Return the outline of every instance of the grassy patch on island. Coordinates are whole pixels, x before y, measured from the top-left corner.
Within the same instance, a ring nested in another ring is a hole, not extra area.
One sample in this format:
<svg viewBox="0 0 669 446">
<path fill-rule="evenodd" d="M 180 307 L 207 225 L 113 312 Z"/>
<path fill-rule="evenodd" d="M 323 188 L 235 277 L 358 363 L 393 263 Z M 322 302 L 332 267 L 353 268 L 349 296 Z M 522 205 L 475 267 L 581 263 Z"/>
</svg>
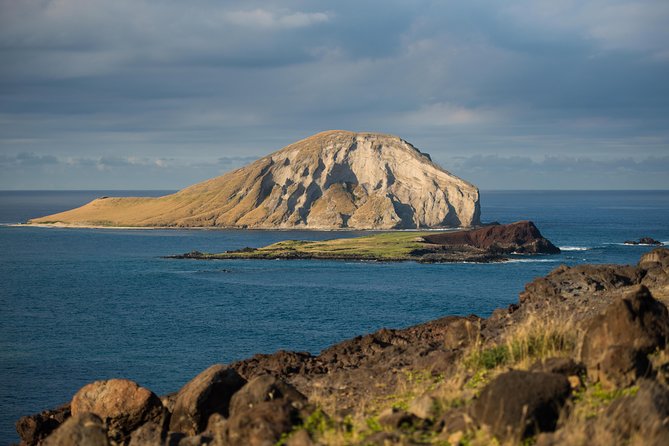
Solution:
<svg viewBox="0 0 669 446">
<path fill-rule="evenodd" d="M 428 233 L 406 232 L 395 232 L 376 234 L 367 236 L 319 241 L 300 241 L 294 240 L 282 241 L 258 249 L 248 248 L 216 254 L 206 254 L 201 257 L 214 259 L 218 258 L 229 259 L 233 258 L 250 259 L 293 258 L 347 259 L 394 261 L 415 259 L 412 252 L 418 249 L 425 248 L 426 244 L 422 241 L 422 237 Z"/>
</svg>

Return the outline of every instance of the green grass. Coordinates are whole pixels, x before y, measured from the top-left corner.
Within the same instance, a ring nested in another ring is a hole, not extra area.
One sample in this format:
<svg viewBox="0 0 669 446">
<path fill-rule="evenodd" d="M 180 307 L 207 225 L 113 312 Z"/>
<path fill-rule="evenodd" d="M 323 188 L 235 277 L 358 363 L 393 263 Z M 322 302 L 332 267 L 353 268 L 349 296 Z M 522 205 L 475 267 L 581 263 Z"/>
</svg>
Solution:
<svg viewBox="0 0 669 446">
<path fill-rule="evenodd" d="M 257 249 L 208 255 L 207 258 L 235 258 L 248 259 L 297 258 L 350 259 L 392 261 L 413 259 L 412 251 L 426 247 L 425 243 L 420 240 L 421 236 L 427 235 L 427 233 L 410 232 L 391 232 L 353 238 L 348 238 L 320 241 L 301 241 L 293 240 L 283 241 Z"/>
</svg>

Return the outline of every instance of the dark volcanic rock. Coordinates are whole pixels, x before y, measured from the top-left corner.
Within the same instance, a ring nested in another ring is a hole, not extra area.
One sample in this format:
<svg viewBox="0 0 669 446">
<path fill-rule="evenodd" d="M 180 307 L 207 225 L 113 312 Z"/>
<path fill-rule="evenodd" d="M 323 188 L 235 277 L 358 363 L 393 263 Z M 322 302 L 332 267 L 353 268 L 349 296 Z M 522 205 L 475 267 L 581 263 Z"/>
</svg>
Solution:
<svg viewBox="0 0 669 446">
<path fill-rule="evenodd" d="M 231 365 L 241 376 L 248 380 L 254 377 L 267 374 L 278 376 L 290 376 L 299 373 L 304 373 L 310 368 L 314 361 L 314 357 L 309 352 L 292 352 L 281 350 L 273 354 L 257 354 L 248 359 L 237 362 Z"/>
<path fill-rule="evenodd" d="M 401 409 L 395 408 L 391 408 L 381 413 L 378 420 L 380 424 L 395 429 L 408 429 L 412 428 L 420 422 L 420 418 L 413 414 Z"/>
<path fill-rule="evenodd" d="M 105 426 L 101 419 L 95 415 L 90 413 L 82 413 L 84 414 L 74 415 L 68 419 L 45 440 L 43 446 L 71 446 L 75 445 L 88 446 L 109 446 L 110 443 L 108 439 Z"/>
<path fill-rule="evenodd" d="M 669 445 L 669 392 L 664 386 L 648 380 L 644 380 L 640 383 L 638 392 L 633 396 L 627 396 L 613 402 L 604 416 L 609 429 L 615 432 L 616 436 L 624 441 L 629 439 L 635 434 L 643 434 L 644 444 L 650 446 Z"/>
<path fill-rule="evenodd" d="M 34 446 L 49 435 L 63 423 L 71 415 L 70 404 L 67 404 L 55 409 L 44 411 L 38 414 L 21 417 L 16 423 L 16 430 L 23 444 L 27 446 Z"/>
<path fill-rule="evenodd" d="M 532 221 L 521 221 L 505 225 L 494 225 L 472 230 L 436 234 L 423 237 L 426 242 L 431 244 L 453 246 L 464 245 L 474 247 L 495 253 L 519 253 L 536 254 L 540 253 L 549 254 L 555 254 L 561 251 L 543 236 Z"/>
<path fill-rule="evenodd" d="M 161 446 L 165 441 L 167 434 L 161 425 L 153 422 L 150 422 L 143 425 L 134 431 L 132 433 L 130 439 L 129 446 Z"/>
<path fill-rule="evenodd" d="M 601 314 L 593 319 L 588 326 L 584 338 L 582 349 L 582 358 L 592 379 L 599 380 L 607 384 L 622 386 L 631 384 L 636 378 L 646 375 L 649 371 L 649 364 L 645 356 L 658 348 L 664 348 L 669 334 L 669 314 L 665 305 L 654 299 L 648 289 L 642 285 L 614 302 Z"/>
<path fill-rule="evenodd" d="M 234 370 L 223 365 L 218 364 L 210 367 L 195 377 L 178 392 L 170 422 L 170 430 L 184 433 L 188 435 L 195 435 L 199 433 L 205 428 L 210 415 L 217 412 L 227 417 L 229 409 L 229 403 L 232 395 L 244 385 L 246 381 Z"/>
<path fill-rule="evenodd" d="M 135 382 L 124 379 L 112 379 L 104 381 L 96 381 L 81 388 L 72 399 L 71 408 L 73 416 L 86 413 L 92 413 L 100 417 L 108 426 L 110 438 L 120 442 L 127 439 L 132 431 L 148 421 L 158 422 L 163 414 L 163 407 L 159 398 L 148 389 L 138 386 Z"/>
<path fill-rule="evenodd" d="M 261 375 L 251 380 L 231 397 L 229 411 L 232 415 L 251 409 L 258 404 L 264 402 L 282 399 L 292 403 L 302 404 L 306 403 L 307 398 L 293 387 L 282 380 L 270 375 Z"/>
<path fill-rule="evenodd" d="M 302 423 L 299 410 L 290 401 L 279 399 L 279 400 L 260 402 L 251 409 L 232 414 L 226 423 L 218 424 L 223 428 L 223 432 L 213 432 L 212 437 L 223 439 L 223 443 L 227 445 L 252 446 L 274 446 L 282 435 L 291 431 L 293 427 Z"/>
<path fill-rule="evenodd" d="M 639 241 L 628 240 L 624 242 L 624 244 L 629 245 L 640 245 L 659 246 L 663 246 L 663 243 L 652 238 L 648 237 L 643 237 L 638 240 Z"/>
<path fill-rule="evenodd" d="M 575 362 L 573 359 L 561 357 L 553 357 L 538 361 L 531 366 L 530 371 L 537 371 L 549 373 L 555 373 L 567 376 L 582 376 L 586 371 L 584 364 Z"/>
<path fill-rule="evenodd" d="M 539 432 L 550 431 L 554 430 L 562 407 L 571 391 L 569 382 L 565 376 L 558 374 L 551 373 L 516 371 L 509 371 L 497 377 L 483 389 L 479 397 L 474 403 L 472 409 L 472 414 L 475 420 L 490 427 L 492 433 L 501 439 L 520 439 Z"/>
</svg>

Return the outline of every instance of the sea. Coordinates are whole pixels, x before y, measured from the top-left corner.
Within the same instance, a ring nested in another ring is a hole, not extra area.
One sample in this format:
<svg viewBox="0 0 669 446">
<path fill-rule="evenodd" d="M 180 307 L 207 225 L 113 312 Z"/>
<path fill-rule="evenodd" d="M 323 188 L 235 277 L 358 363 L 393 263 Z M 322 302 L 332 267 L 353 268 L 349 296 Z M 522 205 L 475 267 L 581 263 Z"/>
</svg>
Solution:
<svg viewBox="0 0 669 446">
<path fill-rule="evenodd" d="M 285 239 L 316 240 L 355 236 L 365 232 L 262 231 L 246 230 L 157 230 L 67 229 L 14 226 L 29 219 L 76 207 L 100 196 L 158 196 L 172 191 L 0 191 L 0 444 L 19 442 L 13 424 L 20 417 L 68 402 L 80 387 L 92 381 L 117 377 L 129 378 L 159 394 L 174 392 L 199 372 L 214 363 L 229 363 L 259 353 L 271 353 L 281 349 L 315 353 L 336 342 L 386 327 L 400 328 L 448 315 L 489 315 L 494 309 L 515 303 L 525 284 L 562 264 L 601 263 L 633 264 L 652 247 L 624 245 L 623 241 L 648 236 L 669 244 L 669 191 L 481 191 L 482 218 L 483 222 L 533 220 L 544 235 L 563 250 L 560 255 L 521 256 L 508 263 L 478 264 L 434 264 L 304 260 L 175 260 L 162 257 L 194 250 L 213 252 L 265 245 Z"/>
</svg>

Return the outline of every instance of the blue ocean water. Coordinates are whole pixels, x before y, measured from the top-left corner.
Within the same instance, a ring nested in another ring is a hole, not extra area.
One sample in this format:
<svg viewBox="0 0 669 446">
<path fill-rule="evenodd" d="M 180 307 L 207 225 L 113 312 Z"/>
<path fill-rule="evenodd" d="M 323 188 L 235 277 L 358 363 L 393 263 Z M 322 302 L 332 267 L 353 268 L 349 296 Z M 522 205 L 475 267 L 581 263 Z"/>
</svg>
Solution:
<svg viewBox="0 0 669 446">
<path fill-rule="evenodd" d="M 164 259 L 160 256 L 193 250 L 220 251 L 250 246 L 260 246 L 284 239 L 321 239 L 352 236 L 352 232 L 62 229 L 0 226 L 0 432 L 0 445 L 18 440 L 12 424 L 18 417 L 64 403 L 83 385 L 93 380 L 123 377 L 132 379 L 160 394 L 176 390 L 211 363 L 235 361 L 260 352 L 269 353 L 282 349 L 316 352 L 335 342 L 386 327 L 403 327 L 450 314 L 488 316 L 495 308 L 513 303 L 526 283 L 563 263 L 635 263 L 641 254 L 652 248 L 621 245 L 626 240 L 647 236 L 669 242 L 669 191 L 482 191 L 482 220 L 505 222 L 533 219 L 545 236 L 564 249 L 561 255 L 526 258 L 506 264 L 434 264 L 322 261 L 194 261 Z M 101 195 L 160 195 L 165 192 L 128 191 L 0 192 L 0 223 L 15 223 L 77 206 Z"/>
</svg>

